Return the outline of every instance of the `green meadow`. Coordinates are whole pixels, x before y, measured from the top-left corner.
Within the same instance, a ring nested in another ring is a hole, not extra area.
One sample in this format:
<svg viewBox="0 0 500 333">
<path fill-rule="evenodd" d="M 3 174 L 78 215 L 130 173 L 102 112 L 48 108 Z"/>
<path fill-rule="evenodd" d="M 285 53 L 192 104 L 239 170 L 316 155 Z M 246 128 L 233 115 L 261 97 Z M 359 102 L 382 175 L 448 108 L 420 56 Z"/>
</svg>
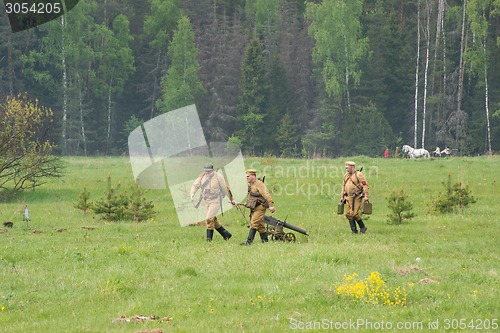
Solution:
<svg viewBox="0 0 500 333">
<path fill-rule="evenodd" d="M 246 217 L 234 208 L 218 219 L 234 235 L 227 243 L 216 232 L 213 243 L 206 243 L 204 226 L 180 227 L 168 190 L 151 190 L 146 193 L 158 212 L 154 219 L 144 222 L 107 222 L 73 207 L 85 185 L 93 202 L 105 194 L 107 175 L 125 191 L 135 183 L 127 157 L 64 158 L 65 177 L 0 203 L 0 220 L 14 222 L 13 228 L 0 227 L 0 332 L 284 332 L 288 331 L 435 332 L 498 332 L 500 323 L 500 231 L 498 214 L 500 157 L 460 157 L 420 160 L 386 159 L 358 156 L 349 158 L 362 167 L 369 183 L 373 214 L 364 218 L 368 229 L 365 235 L 351 234 L 347 220 L 337 210 L 345 159 L 294 160 L 271 158 L 246 158 L 245 164 L 258 170 L 273 193 L 276 209 L 274 216 L 307 230 L 309 237 L 296 233 L 296 243 L 276 242 L 261 244 L 257 235 L 253 246 L 239 246 L 247 237 Z M 438 215 L 431 213 L 432 203 L 444 189 L 449 173 L 453 183 L 460 181 L 468 185 L 477 202 L 466 209 L 453 214 Z M 402 225 L 387 224 L 387 195 L 400 187 L 408 194 L 416 216 Z M 23 222 L 24 205 L 29 207 L 31 222 Z"/>
</svg>

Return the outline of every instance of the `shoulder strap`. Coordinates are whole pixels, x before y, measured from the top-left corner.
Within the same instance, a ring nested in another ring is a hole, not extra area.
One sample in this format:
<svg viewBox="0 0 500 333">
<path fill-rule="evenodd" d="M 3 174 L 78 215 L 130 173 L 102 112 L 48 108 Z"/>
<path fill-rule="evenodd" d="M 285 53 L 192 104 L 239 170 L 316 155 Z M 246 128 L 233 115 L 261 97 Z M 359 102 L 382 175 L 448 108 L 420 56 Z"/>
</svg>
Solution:
<svg viewBox="0 0 500 333">
<path fill-rule="evenodd" d="M 354 171 L 354 176 L 356 177 L 357 183 L 353 183 L 355 182 L 352 183 L 359 189 L 362 189 L 362 186 L 360 184 L 359 177 L 358 179 L 357 172 L 359 171 L 355 170 L 357 171 Z M 351 177 L 353 176 L 349 176 L 349 180 L 350 178 L 352 182 L 352 178 Z"/>
<path fill-rule="evenodd" d="M 200 185 L 200 187 L 203 191 L 204 188 L 210 181 L 215 174 L 215 170 L 212 175 L 210 175 L 206 181 Z"/>
</svg>

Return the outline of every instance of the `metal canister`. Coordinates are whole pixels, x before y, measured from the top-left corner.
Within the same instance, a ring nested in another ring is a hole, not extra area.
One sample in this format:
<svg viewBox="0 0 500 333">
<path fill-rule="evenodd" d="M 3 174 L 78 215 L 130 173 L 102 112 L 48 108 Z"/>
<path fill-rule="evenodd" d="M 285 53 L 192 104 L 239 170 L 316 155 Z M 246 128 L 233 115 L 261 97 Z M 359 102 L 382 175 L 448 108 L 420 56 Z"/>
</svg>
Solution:
<svg viewBox="0 0 500 333">
<path fill-rule="evenodd" d="M 338 204 L 337 214 L 341 215 L 344 214 L 344 208 L 345 204 L 342 202 Z"/>
</svg>

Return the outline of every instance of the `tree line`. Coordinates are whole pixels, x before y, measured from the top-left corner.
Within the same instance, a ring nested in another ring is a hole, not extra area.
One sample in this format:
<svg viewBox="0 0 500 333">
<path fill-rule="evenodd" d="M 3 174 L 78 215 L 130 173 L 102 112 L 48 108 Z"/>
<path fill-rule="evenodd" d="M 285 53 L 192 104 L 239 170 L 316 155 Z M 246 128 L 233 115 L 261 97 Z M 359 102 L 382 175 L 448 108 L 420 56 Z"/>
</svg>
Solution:
<svg viewBox="0 0 500 333">
<path fill-rule="evenodd" d="M 240 145 L 245 153 L 257 155 L 271 154 L 288 157 L 333 156 L 359 154 L 379 157 L 385 149 L 408 144 L 429 149 L 448 146 L 462 154 L 485 154 L 499 149 L 500 139 L 500 0 L 331 0 L 315 1 L 289 0 L 80 0 L 77 6 L 61 18 L 27 31 L 12 33 L 5 12 L 0 13 L 0 103 L 5 104 L 8 98 L 23 94 L 53 111 L 53 123 L 49 135 L 58 153 L 65 155 L 120 154 L 127 152 L 127 136 L 136 127 L 162 113 L 195 103 L 200 115 L 207 140 L 229 142 Z"/>
</svg>

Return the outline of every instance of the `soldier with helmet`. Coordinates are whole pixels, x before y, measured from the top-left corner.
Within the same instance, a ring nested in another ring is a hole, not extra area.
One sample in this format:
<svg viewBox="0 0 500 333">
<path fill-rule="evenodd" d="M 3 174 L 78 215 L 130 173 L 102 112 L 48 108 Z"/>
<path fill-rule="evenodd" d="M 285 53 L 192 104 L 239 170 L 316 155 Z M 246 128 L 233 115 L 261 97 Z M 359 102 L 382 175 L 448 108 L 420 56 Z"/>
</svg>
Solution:
<svg viewBox="0 0 500 333">
<path fill-rule="evenodd" d="M 250 209 L 250 230 L 246 241 L 240 245 L 251 245 L 257 232 L 259 232 L 262 242 L 268 242 L 268 237 L 265 225 L 264 218 L 267 208 L 273 213 L 275 212 L 274 202 L 264 182 L 257 178 L 256 174 L 256 170 L 250 169 L 245 171 L 248 184 L 248 194 L 245 206 Z"/>
<path fill-rule="evenodd" d="M 349 161 L 345 163 L 346 172 L 344 178 L 342 189 L 342 195 L 340 202 L 346 202 L 346 217 L 349 222 L 352 233 L 358 233 L 356 223 L 359 225 L 360 231 L 363 235 L 367 230 L 367 229 L 359 213 L 360 208 L 362 204 L 362 200 L 368 201 L 368 185 L 364 175 L 359 171 L 355 170 L 355 162 Z"/>
<path fill-rule="evenodd" d="M 204 172 L 196 179 L 191 188 L 190 196 L 193 201 L 195 194 L 199 189 L 201 191 L 200 200 L 196 206 L 197 207 L 202 200 L 206 210 L 206 240 L 210 242 L 213 238 L 214 230 L 216 230 L 220 233 L 224 240 L 229 240 L 232 236 L 219 222 L 216 216 L 221 208 L 222 206 L 222 199 L 224 196 L 228 196 L 232 204 L 236 205 L 231 192 L 225 181 L 223 176 L 214 171 L 214 167 L 210 162 L 204 165 Z"/>
</svg>

